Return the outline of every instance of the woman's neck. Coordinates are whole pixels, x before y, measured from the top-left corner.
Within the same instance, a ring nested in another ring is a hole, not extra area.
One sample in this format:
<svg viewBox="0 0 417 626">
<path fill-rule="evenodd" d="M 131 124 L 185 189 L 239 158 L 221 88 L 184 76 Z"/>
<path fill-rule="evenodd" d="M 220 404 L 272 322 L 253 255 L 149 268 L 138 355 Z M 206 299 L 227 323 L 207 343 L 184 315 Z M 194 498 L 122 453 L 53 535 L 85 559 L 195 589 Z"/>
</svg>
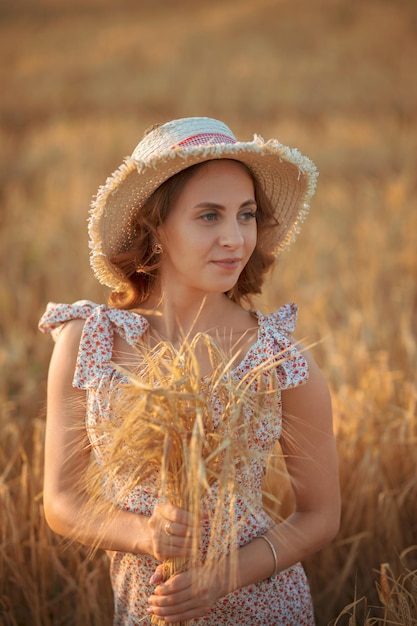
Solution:
<svg viewBox="0 0 417 626">
<path fill-rule="evenodd" d="M 195 298 L 167 297 L 154 293 L 139 310 L 148 320 L 153 331 L 158 334 L 160 338 L 175 343 L 182 341 L 186 337 L 191 337 L 200 332 L 206 332 L 211 333 L 222 326 L 230 326 L 228 321 L 237 309 L 242 310 L 240 306 L 233 302 L 225 294 L 210 294 Z"/>
<path fill-rule="evenodd" d="M 150 348 L 162 342 L 167 341 L 176 349 L 180 349 L 185 345 L 190 344 L 199 333 L 209 334 L 229 364 L 237 364 L 255 341 L 258 335 L 258 321 L 256 317 L 223 294 L 209 294 L 204 297 L 191 299 L 182 298 L 172 299 L 154 294 L 137 311 L 146 317 L 150 325 L 147 336 Z M 196 356 L 202 377 L 212 370 L 211 358 L 206 343 L 202 341 L 195 344 Z"/>
</svg>

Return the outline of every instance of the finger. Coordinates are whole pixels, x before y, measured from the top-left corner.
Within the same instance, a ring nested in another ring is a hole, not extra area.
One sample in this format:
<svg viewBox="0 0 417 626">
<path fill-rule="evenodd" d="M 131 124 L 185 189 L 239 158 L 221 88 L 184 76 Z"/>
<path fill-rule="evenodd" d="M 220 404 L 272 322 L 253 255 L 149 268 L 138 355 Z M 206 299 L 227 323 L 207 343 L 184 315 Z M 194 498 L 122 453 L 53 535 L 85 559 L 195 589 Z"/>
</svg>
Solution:
<svg viewBox="0 0 417 626">
<path fill-rule="evenodd" d="M 187 511 L 170 503 L 160 503 L 156 505 L 155 510 L 158 509 L 159 514 L 166 519 L 178 524 L 188 526 L 192 526 L 194 522 L 194 515 Z"/>
<path fill-rule="evenodd" d="M 194 531 L 193 527 L 173 520 L 164 518 L 163 523 L 163 530 L 165 534 L 171 537 L 177 537 L 186 539 L 190 539 L 192 536 Z"/>
<path fill-rule="evenodd" d="M 175 594 L 182 594 L 186 593 L 190 596 L 197 591 L 196 589 L 192 589 L 193 581 L 190 571 L 185 571 L 180 573 L 174 574 L 168 579 L 157 586 L 154 591 L 154 595 L 163 596 L 172 596 Z M 160 566 L 162 571 L 163 566 Z"/>
<path fill-rule="evenodd" d="M 179 622 L 195 617 L 199 617 L 205 614 L 211 608 L 207 597 L 190 597 L 189 594 L 185 595 L 180 594 L 173 596 L 166 596 L 162 597 L 156 596 L 151 596 L 148 601 L 150 605 L 148 609 L 148 613 L 164 619 L 168 621 Z"/>
<path fill-rule="evenodd" d="M 149 584 L 154 585 L 158 585 L 164 581 L 163 565 L 158 565 L 154 572 L 151 576 L 149 580 Z"/>
<path fill-rule="evenodd" d="M 198 605 L 197 598 L 190 597 L 190 593 L 182 592 L 181 594 L 177 594 L 165 596 L 151 595 L 148 600 L 150 607 L 154 614 L 160 616 L 169 616 L 183 613 L 196 607 L 194 605 Z"/>
<path fill-rule="evenodd" d="M 170 535 L 169 536 L 162 533 L 156 537 L 154 545 L 154 555 L 158 560 L 163 561 L 168 558 L 179 557 L 189 558 L 193 556 L 194 552 L 193 539 Z"/>
<path fill-rule="evenodd" d="M 158 585 L 148 600 L 149 606 L 148 613 L 170 622 L 178 622 L 205 615 L 211 609 L 210 592 L 209 586 L 203 584 L 201 579 L 197 582 L 195 578 L 189 570 L 173 576 L 164 583 Z"/>
<path fill-rule="evenodd" d="M 164 522 L 164 531 L 168 536 L 172 536 L 174 533 L 172 527 L 173 522 L 170 520 L 168 520 Z"/>
</svg>

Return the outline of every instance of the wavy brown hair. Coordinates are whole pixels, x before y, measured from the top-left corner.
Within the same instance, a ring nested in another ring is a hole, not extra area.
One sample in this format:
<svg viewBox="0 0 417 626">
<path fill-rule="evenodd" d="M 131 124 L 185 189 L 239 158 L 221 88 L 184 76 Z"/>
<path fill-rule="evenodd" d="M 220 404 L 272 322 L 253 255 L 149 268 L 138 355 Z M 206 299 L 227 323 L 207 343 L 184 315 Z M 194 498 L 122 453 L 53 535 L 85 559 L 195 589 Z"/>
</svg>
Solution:
<svg viewBox="0 0 417 626">
<path fill-rule="evenodd" d="M 159 186 L 142 206 L 135 226 L 131 244 L 128 250 L 112 257 L 110 261 L 127 280 L 129 284 L 124 290 L 111 293 L 108 300 L 110 305 L 123 309 L 133 309 L 143 304 L 152 292 L 157 277 L 160 264 L 159 256 L 153 252 L 152 246 L 158 239 L 158 228 L 165 222 L 171 206 L 175 202 L 187 183 L 206 162 L 188 168 L 174 175 Z M 278 225 L 272 206 L 249 168 L 238 161 L 234 161 L 244 168 L 253 181 L 257 206 L 257 241 L 255 249 L 233 288 L 226 294 L 234 301 L 238 303 L 253 294 L 260 293 L 266 273 L 275 261 L 274 249 L 277 244 L 275 230 Z"/>
</svg>

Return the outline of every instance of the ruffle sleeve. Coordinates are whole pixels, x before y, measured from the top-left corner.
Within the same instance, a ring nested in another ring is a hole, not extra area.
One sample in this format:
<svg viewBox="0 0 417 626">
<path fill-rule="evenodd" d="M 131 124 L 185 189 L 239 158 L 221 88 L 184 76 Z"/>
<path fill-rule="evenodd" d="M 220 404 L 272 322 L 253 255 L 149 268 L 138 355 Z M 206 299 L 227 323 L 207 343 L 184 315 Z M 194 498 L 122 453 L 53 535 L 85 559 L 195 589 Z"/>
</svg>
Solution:
<svg viewBox="0 0 417 626">
<path fill-rule="evenodd" d="M 264 316 L 258 313 L 259 324 L 262 332 L 262 343 L 268 358 L 277 360 L 277 367 L 276 371 L 279 383 L 282 390 L 296 387 L 306 382 L 309 374 L 307 362 L 302 352 L 302 348 L 296 344 L 292 336 L 296 326 L 298 315 L 298 307 L 293 303 L 289 303 L 279 308 L 276 312 L 270 315 Z"/>
<path fill-rule="evenodd" d="M 114 332 L 118 332 L 131 346 L 136 344 L 149 325 L 146 319 L 134 312 L 112 308 L 105 305 L 99 305 L 86 300 L 70 304 L 49 303 L 46 310 L 39 323 L 39 329 L 45 333 L 51 333 L 55 340 L 61 328 L 66 322 L 77 319 L 86 320 L 81 337 L 76 366 L 73 381 L 73 385 L 78 388 L 83 389 L 96 386 L 105 372 L 113 372 L 114 368 L 112 363 Z"/>
</svg>

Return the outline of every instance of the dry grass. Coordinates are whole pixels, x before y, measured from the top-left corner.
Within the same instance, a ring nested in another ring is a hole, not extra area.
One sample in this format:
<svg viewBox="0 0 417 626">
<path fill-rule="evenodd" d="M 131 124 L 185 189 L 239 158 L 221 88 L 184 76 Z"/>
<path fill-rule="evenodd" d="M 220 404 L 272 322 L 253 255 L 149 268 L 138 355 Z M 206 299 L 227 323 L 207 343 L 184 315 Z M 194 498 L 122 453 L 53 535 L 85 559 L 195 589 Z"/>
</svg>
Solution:
<svg viewBox="0 0 417 626">
<path fill-rule="evenodd" d="M 104 299 L 104 294 L 95 284 L 88 267 L 85 222 L 88 201 L 106 175 L 130 152 L 141 131 L 154 122 L 191 113 L 220 116 L 246 138 L 254 131 L 299 147 L 317 162 L 321 175 L 312 213 L 291 253 L 282 259 L 261 303 L 268 310 L 294 298 L 302 309 L 297 336 L 320 342 L 314 352 L 332 386 L 340 457 L 343 510 L 342 530 L 332 545 L 307 563 L 320 626 L 338 618 L 337 624 L 416 624 L 417 464 L 416 372 L 417 293 L 416 214 L 417 85 L 414 79 L 417 48 L 417 10 L 413 1 L 286 0 L 179 2 L 126 1 L 81 0 L 59 8 L 53 0 L 21 1 L 0 7 L 2 98 L 0 104 L 0 261 L 4 277 L 0 284 L 0 529 L 0 624 L 83 625 L 111 623 L 111 595 L 103 554 L 89 562 L 83 550 L 67 549 L 46 527 L 41 509 L 45 379 L 51 345 L 35 328 L 47 300 Z"/>
</svg>

